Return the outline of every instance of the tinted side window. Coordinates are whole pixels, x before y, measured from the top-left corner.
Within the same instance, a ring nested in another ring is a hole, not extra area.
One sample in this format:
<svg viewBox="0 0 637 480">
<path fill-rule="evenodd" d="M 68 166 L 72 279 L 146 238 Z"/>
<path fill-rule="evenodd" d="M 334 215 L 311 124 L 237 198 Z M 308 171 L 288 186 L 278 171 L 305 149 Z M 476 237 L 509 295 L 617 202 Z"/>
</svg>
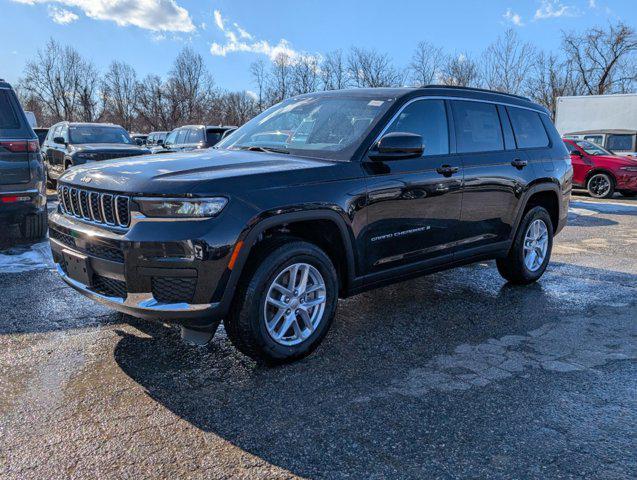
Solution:
<svg viewBox="0 0 637 480">
<path fill-rule="evenodd" d="M 167 137 L 165 143 L 169 145 L 176 143 L 177 136 L 179 132 L 179 130 L 173 130 Z"/>
<path fill-rule="evenodd" d="M 457 141 L 457 149 L 458 153 L 480 152 L 487 151 L 495 151 L 504 150 L 502 132 L 496 105 L 487 103 L 466 101 L 452 101 L 454 121 Z"/>
<path fill-rule="evenodd" d="M 17 116 L 11 101 L 9 91 L 2 89 L 0 92 L 0 129 L 20 129 L 20 123 Z"/>
<path fill-rule="evenodd" d="M 539 114 L 534 111 L 511 107 L 508 107 L 509 114 L 518 146 L 518 148 L 532 148 L 545 147 L 549 145 L 549 139 Z"/>
<path fill-rule="evenodd" d="M 632 142 L 633 140 L 633 136 L 624 134 L 620 135 L 618 134 L 608 135 L 607 143 L 606 147 L 611 150 L 628 151 L 633 150 Z"/>
<path fill-rule="evenodd" d="M 176 143 L 179 144 L 184 144 L 185 142 L 185 140 L 188 134 L 188 129 L 180 129 L 177 135 Z"/>
<path fill-rule="evenodd" d="M 192 144 L 201 142 L 203 139 L 202 130 L 200 129 L 191 129 L 187 138 L 187 143 L 191 143 Z"/>
<path fill-rule="evenodd" d="M 578 150 L 571 144 L 567 142 L 564 142 L 564 144 L 569 152 L 569 153 L 573 153 L 574 152 Z"/>
<path fill-rule="evenodd" d="M 213 146 L 221 140 L 223 136 L 222 132 L 217 131 L 213 130 L 208 130 L 206 133 L 206 143 L 211 146 Z"/>
<path fill-rule="evenodd" d="M 444 101 L 440 100 L 420 100 L 410 104 L 404 108 L 397 119 L 391 124 L 386 133 L 397 132 L 413 133 L 422 136 L 425 149 L 424 156 L 432 155 L 449 154 L 448 125 Z"/>
</svg>

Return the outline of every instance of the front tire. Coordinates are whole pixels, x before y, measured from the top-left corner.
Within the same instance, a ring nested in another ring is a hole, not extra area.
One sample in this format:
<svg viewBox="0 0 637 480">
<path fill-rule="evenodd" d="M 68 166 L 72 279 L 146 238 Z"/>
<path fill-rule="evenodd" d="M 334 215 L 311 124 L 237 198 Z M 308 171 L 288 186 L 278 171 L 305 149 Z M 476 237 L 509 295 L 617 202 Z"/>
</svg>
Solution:
<svg viewBox="0 0 637 480">
<path fill-rule="evenodd" d="M 553 242 L 553 229 L 551 219 L 546 209 L 537 206 L 527 212 L 521 222 L 512 245 L 506 257 L 496 260 L 498 270 L 502 277 L 510 283 L 522 285 L 533 283 L 542 276 L 550 260 Z"/>
<path fill-rule="evenodd" d="M 237 349 L 257 362 L 273 365 L 294 361 L 309 355 L 321 342 L 327 333 L 335 315 L 338 297 L 338 280 L 336 271 L 329 257 L 318 247 L 307 242 L 293 240 L 275 245 L 258 258 L 259 265 L 240 283 L 233 306 L 224 323 L 228 336 Z"/>
<path fill-rule="evenodd" d="M 590 195 L 595 198 L 610 198 L 614 195 L 615 185 L 614 179 L 609 174 L 600 172 L 592 175 L 587 182 L 587 189 Z"/>
</svg>

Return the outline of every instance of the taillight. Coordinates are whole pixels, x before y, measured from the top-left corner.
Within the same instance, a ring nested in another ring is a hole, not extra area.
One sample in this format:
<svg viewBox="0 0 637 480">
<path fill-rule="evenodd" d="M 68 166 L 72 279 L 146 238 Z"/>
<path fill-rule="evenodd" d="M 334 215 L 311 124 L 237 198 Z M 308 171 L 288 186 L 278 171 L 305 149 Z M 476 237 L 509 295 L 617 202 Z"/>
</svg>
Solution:
<svg viewBox="0 0 637 480">
<path fill-rule="evenodd" d="M 26 141 L 0 141 L 0 147 L 10 151 L 11 152 L 16 153 L 37 152 L 39 149 L 39 144 L 38 140 L 30 140 Z"/>
</svg>

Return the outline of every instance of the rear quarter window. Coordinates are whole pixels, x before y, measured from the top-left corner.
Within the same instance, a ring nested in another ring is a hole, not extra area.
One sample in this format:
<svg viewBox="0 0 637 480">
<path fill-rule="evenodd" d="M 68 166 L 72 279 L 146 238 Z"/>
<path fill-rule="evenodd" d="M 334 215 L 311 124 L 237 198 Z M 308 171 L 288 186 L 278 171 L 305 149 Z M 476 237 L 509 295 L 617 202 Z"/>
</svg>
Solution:
<svg viewBox="0 0 637 480">
<path fill-rule="evenodd" d="M 20 123 L 17 115 L 11 100 L 10 92 L 8 90 L 0 89 L 0 129 L 20 129 Z"/>
<path fill-rule="evenodd" d="M 608 136 L 607 143 L 606 147 L 611 150 L 625 151 L 629 151 L 633 150 L 633 135 L 625 134 L 613 134 Z"/>
<path fill-rule="evenodd" d="M 539 113 L 529 110 L 512 107 L 508 107 L 509 115 L 518 147 L 519 148 L 536 148 L 547 147 L 550 142 Z"/>
<path fill-rule="evenodd" d="M 465 101 L 452 101 L 453 114 L 457 143 L 457 153 L 483 152 L 504 150 L 502 130 L 497 110 L 496 105 L 488 103 Z"/>
</svg>

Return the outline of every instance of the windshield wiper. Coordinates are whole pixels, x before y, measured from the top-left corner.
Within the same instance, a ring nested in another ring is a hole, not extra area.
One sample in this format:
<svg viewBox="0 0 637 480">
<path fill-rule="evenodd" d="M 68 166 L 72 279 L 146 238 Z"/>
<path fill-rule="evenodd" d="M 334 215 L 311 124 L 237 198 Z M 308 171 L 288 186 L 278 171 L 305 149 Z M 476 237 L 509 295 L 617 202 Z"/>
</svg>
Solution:
<svg viewBox="0 0 637 480">
<path fill-rule="evenodd" d="M 261 152 L 274 153 L 289 154 L 290 152 L 286 149 L 278 148 L 274 147 L 256 146 L 239 146 L 234 148 L 239 150 L 256 151 Z"/>
</svg>

